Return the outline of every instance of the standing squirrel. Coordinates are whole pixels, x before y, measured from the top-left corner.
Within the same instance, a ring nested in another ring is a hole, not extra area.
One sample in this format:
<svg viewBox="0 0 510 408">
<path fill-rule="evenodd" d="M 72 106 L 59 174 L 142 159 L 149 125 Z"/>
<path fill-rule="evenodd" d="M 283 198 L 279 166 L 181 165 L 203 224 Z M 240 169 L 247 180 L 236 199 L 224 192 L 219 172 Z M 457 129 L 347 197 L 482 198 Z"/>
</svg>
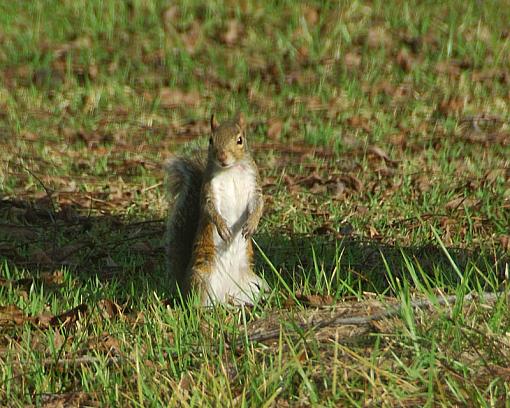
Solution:
<svg viewBox="0 0 510 408">
<path fill-rule="evenodd" d="M 245 119 L 241 113 L 235 119 L 219 125 L 212 116 L 207 160 L 200 156 L 192 158 L 174 157 L 167 163 L 168 187 L 173 204 L 169 214 L 167 226 L 167 256 L 169 272 L 176 281 L 182 294 L 187 295 L 192 290 L 198 294 L 202 305 L 211 305 L 215 303 L 253 304 L 261 293 L 268 290 L 267 283 L 252 271 L 253 251 L 251 237 L 255 231 L 263 212 L 263 196 L 257 167 L 247 147 Z"/>
</svg>

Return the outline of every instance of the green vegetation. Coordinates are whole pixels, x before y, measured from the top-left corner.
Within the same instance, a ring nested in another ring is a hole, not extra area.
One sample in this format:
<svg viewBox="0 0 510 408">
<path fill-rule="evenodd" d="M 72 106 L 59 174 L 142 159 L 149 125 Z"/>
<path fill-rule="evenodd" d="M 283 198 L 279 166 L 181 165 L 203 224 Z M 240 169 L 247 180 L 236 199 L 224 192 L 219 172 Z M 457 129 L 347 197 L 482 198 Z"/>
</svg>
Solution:
<svg viewBox="0 0 510 408">
<path fill-rule="evenodd" d="M 506 281 L 510 266 L 510 72 L 510 7 L 503 1 L 396 2 L 194 1 L 63 1 L 39 0 L 0 2 L 0 406 L 75 404 L 89 406 L 345 406 L 508 406 L 510 391 L 510 322 Z M 238 110 L 244 111 L 250 124 L 251 142 L 264 182 L 267 210 L 255 240 L 260 247 L 256 266 L 274 288 L 266 303 L 242 309 L 175 306 L 169 297 L 170 282 L 164 271 L 163 235 L 166 210 L 162 165 L 165 159 L 207 133 L 209 115 L 214 111 L 221 121 Z M 401 303 L 397 316 L 356 325 L 325 324 L 332 316 L 369 316 Z M 429 299 L 431 307 L 412 308 L 412 300 Z M 437 303 L 446 295 L 457 295 L 457 301 L 447 305 Z M 495 301 L 482 293 L 501 292 Z M 479 294 L 472 300 L 462 300 L 469 293 Z"/>
</svg>

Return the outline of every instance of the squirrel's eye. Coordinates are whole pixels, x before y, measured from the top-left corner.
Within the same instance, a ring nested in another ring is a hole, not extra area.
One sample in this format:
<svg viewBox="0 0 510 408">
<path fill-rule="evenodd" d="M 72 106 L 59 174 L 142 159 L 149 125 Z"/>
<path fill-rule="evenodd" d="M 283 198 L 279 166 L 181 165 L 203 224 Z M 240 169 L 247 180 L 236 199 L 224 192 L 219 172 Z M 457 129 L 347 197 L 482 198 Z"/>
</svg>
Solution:
<svg viewBox="0 0 510 408">
<path fill-rule="evenodd" d="M 240 135 L 237 139 L 237 143 L 238 145 L 242 145 L 243 141 L 241 136 Z"/>
</svg>

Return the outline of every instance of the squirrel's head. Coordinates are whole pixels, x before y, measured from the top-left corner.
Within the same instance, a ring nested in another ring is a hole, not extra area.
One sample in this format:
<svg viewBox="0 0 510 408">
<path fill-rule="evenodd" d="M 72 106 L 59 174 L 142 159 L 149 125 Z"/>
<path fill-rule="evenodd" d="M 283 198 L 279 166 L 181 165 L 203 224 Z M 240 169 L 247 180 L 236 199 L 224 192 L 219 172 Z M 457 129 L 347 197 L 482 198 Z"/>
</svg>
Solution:
<svg viewBox="0 0 510 408">
<path fill-rule="evenodd" d="M 234 120 L 224 122 L 220 126 L 212 114 L 211 118 L 211 135 L 209 141 L 209 158 L 214 160 L 219 167 L 227 168 L 235 164 L 246 157 L 247 148 L 246 141 L 246 125 L 243 113 L 238 113 Z"/>
</svg>

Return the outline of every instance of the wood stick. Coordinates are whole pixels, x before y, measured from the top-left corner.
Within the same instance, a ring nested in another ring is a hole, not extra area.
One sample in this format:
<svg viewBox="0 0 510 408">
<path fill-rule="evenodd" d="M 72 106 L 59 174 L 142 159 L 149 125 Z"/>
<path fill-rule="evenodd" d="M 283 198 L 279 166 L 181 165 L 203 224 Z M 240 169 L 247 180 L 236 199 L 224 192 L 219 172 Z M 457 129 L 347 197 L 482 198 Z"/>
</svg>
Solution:
<svg viewBox="0 0 510 408">
<path fill-rule="evenodd" d="M 299 328 L 305 330 L 315 330 L 326 327 L 333 327 L 347 325 L 363 325 L 367 324 L 399 315 L 404 307 L 402 303 L 396 306 L 390 307 L 383 311 L 366 316 L 359 316 L 343 317 L 338 315 L 328 319 L 323 319 L 315 322 L 297 323 Z M 422 309 L 436 305 L 440 306 L 453 304 L 458 298 L 455 294 L 450 296 L 438 298 L 434 302 L 428 299 L 423 299 L 411 301 L 410 306 L 414 309 Z M 463 297 L 463 302 L 472 302 L 482 297 L 488 303 L 494 303 L 499 298 L 506 294 L 503 292 L 484 292 L 480 295 L 469 294 Z M 260 342 L 265 341 L 279 337 L 281 329 L 275 329 L 268 331 L 248 336 L 249 342 Z"/>
</svg>

